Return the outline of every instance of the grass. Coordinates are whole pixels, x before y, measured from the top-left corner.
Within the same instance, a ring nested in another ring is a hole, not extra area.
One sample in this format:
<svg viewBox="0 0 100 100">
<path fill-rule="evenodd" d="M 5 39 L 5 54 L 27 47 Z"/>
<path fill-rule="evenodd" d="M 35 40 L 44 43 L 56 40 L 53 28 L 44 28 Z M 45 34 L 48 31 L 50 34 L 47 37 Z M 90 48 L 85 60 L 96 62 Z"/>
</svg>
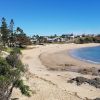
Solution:
<svg viewBox="0 0 100 100">
<path fill-rule="evenodd" d="M 10 47 L 5 47 L 1 50 L 9 53 L 12 51 L 13 51 L 14 48 Z M 24 50 L 26 48 L 19 48 L 20 50 Z"/>
<path fill-rule="evenodd" d="M 12 50 L 13 52 L 13 50 L 15 47 L 6 47 L 0 46 L 0 50 L 3 51 L 10 53 Z M 16 47 L 16 48 L 20 49 L 20 51 L 27 49 L 27 47 Z"/>
<path fill-rule="evenodd" d="M 13 49 L 14 48 L 6 47 L 2 49 L 4 50 L 3 51 L 10 53 Z"/>
</svg>

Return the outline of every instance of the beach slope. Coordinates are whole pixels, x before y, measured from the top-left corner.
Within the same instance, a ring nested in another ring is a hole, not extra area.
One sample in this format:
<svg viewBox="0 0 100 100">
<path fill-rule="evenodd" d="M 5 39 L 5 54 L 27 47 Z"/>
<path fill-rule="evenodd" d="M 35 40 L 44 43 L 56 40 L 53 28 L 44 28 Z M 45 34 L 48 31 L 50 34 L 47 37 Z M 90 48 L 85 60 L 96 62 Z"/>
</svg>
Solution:
<svg viewBox="0 0 100 100">
<path fill-rule="evenodd" d="M 16 90 L 14 90 L 18 92 L 13 92 L 12 98 L 13 97 L 19 97 L 19 100 L 29 100 L 27 99 L 34 100 L 85 100 L 86 98 L 93 99 L 99 97 L 100 97 L 100 89 L 94 87 L 88 84 L 83 84 L 79 86 L 78 87 L 76 83 L 68 83 L 68 79 L 69 80 L 78 76 L 80 76 L 91 79 L 91 78 L 95 78 L 96 76 L 94 76 L 90 74 L 82 74 L 77 72 L 77 69 L 82 68 L 93 68 L 91 67 L 99 68 L 100 65 L 93 64 L 82 61 L 81 61 L 70 56 L 68 52 L 71 50 L 78 48 L 87 47 L 97 46 L 100 44 L 82 44 L 84 45 L 76 44 L 49 44 L 51 45 L 39 46 L 35 46 L 34 49 L 22 50 L 23 55 L 22 59 L 23 63 L 28 65 L 28 69 L 29 69 L 28 73 L 29 77 L 29 80 L 27 80 L 27 84 L 29 85 L 33 92 L 32 96 L 30 98 L 23 96 Z"/>
</svg>

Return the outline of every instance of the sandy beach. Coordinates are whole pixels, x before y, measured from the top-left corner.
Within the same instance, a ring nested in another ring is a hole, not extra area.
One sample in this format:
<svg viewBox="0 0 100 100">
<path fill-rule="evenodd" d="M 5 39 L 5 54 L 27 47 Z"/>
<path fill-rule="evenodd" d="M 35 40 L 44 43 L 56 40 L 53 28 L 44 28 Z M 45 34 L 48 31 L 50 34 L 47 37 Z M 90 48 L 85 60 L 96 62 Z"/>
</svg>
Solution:
<svg viewBox="0 0 100 100">
<path fill-rule="evenodd" d="M 92 43 L 90 44 L 56 44 L 42 45 L 34 46 L 34 48 L 32 49 L 27 49 L 22 51 L 22 62 L 27 65 L 29 70 L 28 73 L 29 78 L 26 83 L 30 86 L 30 88 L 33 92 L 33 94 L 29 98 L 24 96 L 20 94 L 19 90 L 15 89 L 12 95 L 12 97 L 19 98 L 19 100 L 87 100 L 87 98 L 91 100 L 96 98 L 99 97 L 100 99 L 100 89 L 94 87 L 86 83 L 79 86 L 76 85 L 76 83 L 68 83 L 67 81 L 78 76 L 80 76 L 91 79 L 91 78 L 100 77 L 100 76 L 97 76 L 89 74 L 83 74 L 78 72 L 78 68 L 79 69 L 87 68 L 85 69 L 96 68 L 96 69 L 100 68 L 100 66 L 99 64 L 95 64 L 79 60 L 70 56 L 69 51 L 74 49 L 88 47 L 97 46 L 99 45 L 100 47 L 100 44 L 96 44 Z"/>
</svg>

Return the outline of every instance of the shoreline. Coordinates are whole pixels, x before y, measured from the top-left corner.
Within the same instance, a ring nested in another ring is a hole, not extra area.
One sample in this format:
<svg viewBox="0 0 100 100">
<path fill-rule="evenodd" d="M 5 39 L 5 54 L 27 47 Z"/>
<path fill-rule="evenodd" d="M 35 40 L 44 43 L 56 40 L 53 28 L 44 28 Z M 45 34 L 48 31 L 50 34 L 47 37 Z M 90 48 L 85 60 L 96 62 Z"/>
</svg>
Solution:
<svg viewBox="0 0 100 100">
<path fill-rule="evenodd" d="M 87 59 L 87 60 L 78 56 L 76 56 L 73 52 L 77 50 L 77 49 L 73 49 L 75 50 L 68 51 L 70 56 L 75 59 L 77 59 L 81 61 L 83 61 L 88 63 L 97 64 L 95 65 L 100 65 L 100 62 L 97 62 L 90 60 Z M 89 48 L 100 47 L 100 46 L 95 46 L 91 47 L 86 47 L 84 48 Z M 78 48 L 78 49 L 82 49 L 83 48 Z"/>
<path fill-rule="evenodd" d="M 76 77 L 80 76 L 91 79 L 91 78 L 100 77 L 98 76 L 94 76 L 90 74 L 82 74 L 75 71 L 76 69 L 83 68 L 83 64 L 84 66 L 84 68 L 90 68 L 93 66 L 97 67 L 96 68 L 100 67 L 94 64 L 95 65 L 88 64 L 82 61 L 80 61 L 71 57 L 68 53 L 67 51 L 69 50 L 78 48 L 83 47 L 90 47 L 98 45 L 100 45 L 100 44 L 96 44 L 92 43 L 94 44 L 86 44 L 82 45 L 78 44 L 53 44 L 42 46 L 35 46 L 35 48 L 33 49 L 23 50 L 22 52 L 23 56 L 22 61 L 24 64 L 28 65 L 29 73 L 30 73 L 29 76 L 31 76 L 27 82 L 29 84 L 30 88 L 36 91 L 36 94 L 33 94 L 30 98 L 23 96 L 17 92 L 13 92 L 16 93 L 12 95 L 15 97 L 19 97 L 20 100 L 59 100 L 86 100 L 86 97 L 90 99 L 94 99 L 98 97 L 100 97 L 100 89 L 94 87 L 88 84 L 83 84 L 79 86 L 77 86 L 74 82 L 73 84 L 66 82 L 69 80 Z M 52 70 L 48 70 L 49 68 L 54 69 Z M 66 68 L 68 69 L 69 67 L 69 70 L 65 70 Z M 72 68 L 72 71 L 70 71 L 70 68 Z M 59 70 L 54 70 L 55 68 Z"/>
<path fill-rule="evenodd" d="M 52 66 L 56 67 L 60 65 L 61 66 L 62 64 L 62 67 L 65 63 L 67 65 L 68 64 L 70 66 L 74 66 L 75 67 L 76 66 L 80 68 L 92 68 L 92 67 L 100 69 L 98 68 L 100 68 L 100 64 L 97 64 L 93 63 L 83 60 L 77 58 L 72 56 L 70 52 L 72 50 L 83 48 L 91 47 L 95 47 L 95 45 L 90 46 L 92 45 L 90 43 L 90 45 L 78 47 L 76 48 L 77 47 L 72 48 L 74 47 L 70 48 L 66 48 L 65 50 L 57 51 L 59 52 L 55 52 L 49 53 L 51 52 L 48 53 L 44 52 L 46 53 L 41 53 L 39 57 L 43 65 L 48 67 Z M 48 63 L 47 59 L 51 60 L 51 62 L 49 61 Z M 53 65 L 51 64 L 53 61 Z M 98 43 L 97 46 L 99 46 Z"/>
</svg>

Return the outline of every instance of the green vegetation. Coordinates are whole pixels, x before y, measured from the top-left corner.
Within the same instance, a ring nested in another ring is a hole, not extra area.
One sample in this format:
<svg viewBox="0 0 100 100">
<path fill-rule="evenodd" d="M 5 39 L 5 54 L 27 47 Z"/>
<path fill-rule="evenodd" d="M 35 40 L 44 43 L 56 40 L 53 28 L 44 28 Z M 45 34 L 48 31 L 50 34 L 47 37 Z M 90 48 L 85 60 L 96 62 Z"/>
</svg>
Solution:
<svg viewBox="0 0 100 100">
<path fill-rule="evenodd" d="M 88 36 L 80 37 L 76 38 L 74 42 L 78 44 L 89 43 L 100 43 L 100 36 L 99 35 L 97 36 Z"/>
<path fill-rule="evenodd" d="M 6 19 L 3 17 L 1 21 L 0 34 L 0 45 L 3 45 L 5 47 L 25 47 L 27 45 L 31 44 L 30 38 L 28 37 L 20 27 L 17 27 L 15 31 L 14 28 L 14 23 L 13 19 L 11 19 L 9 27 L 7 26 Z"/>
<path fill-rule="evenodd" d="M 10 53 L 13 49 L 12 47 L 5 47 L 1 45 L 0 46 L 0 54 L 2 50 L 3 51 Z"/>
<path fill-rule="evenodd" d="M 12 92 L 14 88 L 19 88 L 22 94 L 27 95 L 25 96 L 30 96 L 30 91 L 29 86 L 25 85 L 23 80 L 21 76 L 25 74 L 26 70 L 26 68 L 22 63 L 20 59 L 20 57 L 21 53 L 20 48 L 24 48 L 26 45 L 31 44 L 29 37 L 26 35 L 20 27 L 17 27 L 15 31 L 13 28 L 14 27 L 14 23 L 13 19 L 11 19 L 9 27 L 7 26 L 6 19 L 3 17 L 1 21 L 2 23 L 1 22 L 0 33 L 0 51 L 5 51 L 9 53 L 9 55 L 5 58 L 1 57 L 1 54 L 0 57 L 0 100 L 9 100 L 11 96 Z"/>
<path fill-rule="evenodd" d="M 9 34 L 9 30 L 7 28 L 6 20 L 3 16 L 1 23 L 2 21 L 1 30 L 2 42 L 4 46 L 8 43 Z"/>
<path fill-rule="evenodd" d="M 7 47 L 3 47 L 3 49 L 2 50 L 9 53 L 13 50 L 13 48 Z"/>
<path fill-rule="evenodd" d="M 10 55 L 8 57 L 4 58 L 0 57 L 0 100 L 9 100 L 9 99 L 11 96 L 12 92 L 14 88 L 19 88 L 21 91 L 21 93 L 27 96 L 30 96 L 30 91 L 29 86 L 25 85 L 22 79 L 21 78 L 22 74 L 23 76 L 26 71 L 26 68 L 25 67 L 22 63 L 19 56 L 20 56 L 21 53 L 20 50 L 21 49 L 15 48 L 10 52 Z"/>
</svg>

